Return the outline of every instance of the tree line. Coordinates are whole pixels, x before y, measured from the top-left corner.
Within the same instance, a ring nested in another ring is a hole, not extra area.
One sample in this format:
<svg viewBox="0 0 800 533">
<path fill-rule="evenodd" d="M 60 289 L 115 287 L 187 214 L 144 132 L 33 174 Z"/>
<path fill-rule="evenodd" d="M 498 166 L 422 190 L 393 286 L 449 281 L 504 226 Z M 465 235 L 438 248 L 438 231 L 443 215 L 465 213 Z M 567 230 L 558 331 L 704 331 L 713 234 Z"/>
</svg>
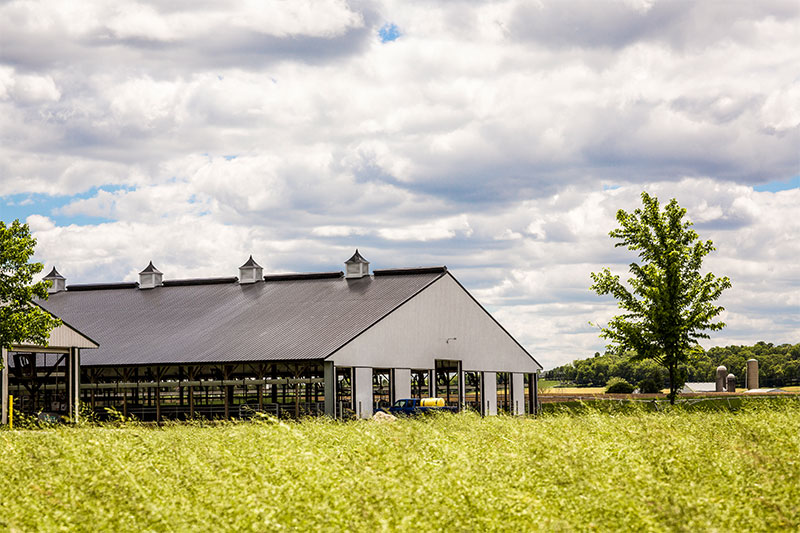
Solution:
<svg viewBox="0 0 800 533">
<path fill-rule="evenodd" d="M 720 364 L 736 376 L 737 387 L 744 387 L 746 363 L 747 359 L 756 359 L 759 363 L 759 385 L 766 388 L 800 385 L 800 344 L 787 344 L 775 345 L 761 341 L 752 346 L 736 345 L 712 348 L 706 351 L 701 347 L 697 346 L 690 351 L 684 363 L 679 366 L 679 372 L 684 375 L 686 382 L 714 382 L 716 369 Z M 666 386 L 669 377 L 666 369 L 652 360 L 637 360 L 634 352 L 608 352 L 603 354 L 595 353 L 594 357 L 578 360 L 543 373 L 543 379 L 572 383 L 578 386 L 604 386 L 612 377 L 619 377 L 634 384 L 650 378 Z"/>
</svg>

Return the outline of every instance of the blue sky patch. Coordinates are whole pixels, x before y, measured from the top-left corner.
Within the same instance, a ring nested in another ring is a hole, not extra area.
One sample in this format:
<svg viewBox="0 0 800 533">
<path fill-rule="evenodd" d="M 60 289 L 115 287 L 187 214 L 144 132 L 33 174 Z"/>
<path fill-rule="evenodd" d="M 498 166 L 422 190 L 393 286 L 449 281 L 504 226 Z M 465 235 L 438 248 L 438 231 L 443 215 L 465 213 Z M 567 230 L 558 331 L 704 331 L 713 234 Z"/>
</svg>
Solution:
<svg viewBox="0 0 800 533">
<path fill-rule="evenodd" d="M 797 188 L 800 188 L 800 175 L 799 175 L 787 181 L 773 181 L 763 184 L 754 186 L 753 189 L 760 192 L 775 192 Z"/>
<path fill-rule="evenodd" d="M 91 225 L 113 221 L 104 217 L 97 217 L 85 215 L 66 215 L 58 213 L 58 210 L 74 201 L 94 197 L 100 189 L 110 193 L 122 190 L 131 191 L 132 187 L 111 185 L 100 187 L 94 187 L 82 193 L 69 196 L 62 195 L 56 196 L 35 193 L 31 194 L 15 194 L 0 197 L 0 220 L 8 223 L 18 218 L 23 223 L 29 215 L 36 214 L 51 218 L 58 226 L 64 226 L 72 224 L 81 225 Z"/>
<path fill-rule="evenodd" d="M 382 43 L 394 41 L 400 37 L 400 32 L 398 27 L 393 23 L 386 23 L 380 28 L 378 33 Z"/>
</svg>

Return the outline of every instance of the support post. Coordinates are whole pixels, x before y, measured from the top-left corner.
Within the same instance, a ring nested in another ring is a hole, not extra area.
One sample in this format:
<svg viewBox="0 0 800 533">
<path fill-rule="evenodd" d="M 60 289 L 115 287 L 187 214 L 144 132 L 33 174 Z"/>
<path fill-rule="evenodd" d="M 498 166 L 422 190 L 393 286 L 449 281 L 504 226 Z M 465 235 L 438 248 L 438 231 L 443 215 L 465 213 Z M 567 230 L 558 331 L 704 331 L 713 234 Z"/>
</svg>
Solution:
<svg viewBox="0 0 800 533">
<path fill-rule="evenodd" d="M 189 412 L 190 418 L 194 418 L 195 405 L 194 394 L 194 386 L 188 387 L 189 401 Z M 196 381 L 197 367 L 188 367 L 188 376 L 191 381 Z"/>
<path fill-rule="evenodd" d="M 263 412 L 263 399 L 264 385 L 258 385 L 257 390 L 258 408 L 260 412 Z M 256 369 L 257 373 L 257 379 L 261 380 L 265 379 L 266 375 L 267 367 L 263 364 L 259 364 Z"/>
<path fill-rule="evenodd" d="M 482 399 L 484 406 L 484 414 L 487 416 L 492 416 L 497 415 L 497 377 L 495 372 L 484 372 L 484 386 L 485 394 Z"/>
<path fill-rule="evenodd" d="M 436 381 L 435 383 L 436 376 L 435 369 L 431 369 L 428 373 L 428 397 L 436 397 Z"/>
<path fill-rule="evenodd" d="M 276 404 L 278 403 L 278 386 L 274 383 L 270 385 L 270 395 L 271 403 Z M 273 364 L 271 368 L 271 378 L 276 381 L 278 376 L 277 371 L 277 365 Z"/>
<path fill-rule="evenodd" d="M 75 374 L 80 371 L 77 367 L 77 348 L 71 347 L 68 353 L 66 362 L 67 378 L 66 376 L 67 386 L 67 414 L 71 420 L 76 421 L 77 407 L 75 389 Z"/>
<path fill-rule="evenodd" d="M 126 387 L 127 388 L 122 388 L 123 402 L 123 416 L 127 418 L 128 414 L 128 397 L 130 389 Z M 122 373 L 122 377 L 126 383 L 131 383 L 132 369 L 130 368 L 125 368 Z"/>
<path fill-rule="evenodd" d="M 324 392 L 324 399 L 325 415 L 335 419 L 336 416 L 336 407 L 335 403 L 336 399 L 336 370 L 333 361 L 323 361 L 323 368 Z"/>
<path fill-rule="evenodd" d="M 411 369 L 400 368 L 392 369 L 393 375 L 394 373 L 393 380 L 394 385 L 393 390 L 394 393 L 391 399 L 392 405 L 399 399 L 411 398 Z"/>
<path fill-rule="evenodd" d="M 525 400 L 524 393 L 524 375 L 521 373 L 511 373 L 511 393 L 512 399 L 511 411 L 514 415 L 519 416 L 524 414 L 524 404 Z"/>
<path fill-rule="evenodd" d="M 463 411 L 465 406 L 465 384 L 463 368 L 462 361 L 459 360 L 457 364 L 458 393 L 458 412 Z"/>
<path fill-rule="evenodd" d="M 161 400 L 160 402 L 161 382 L 162 373 L 160 367 L 156 367 L 156 374 L 157 386 L 155 390 L 156 414 L 156 422 L 160 424 L 161 418 Z"/>
<path fill-rule="evenodd" d="M 485 393 L 484 372 L 477 372 L 478 382 L 478 412 L 481 416 L 485 416 Z"/>
<path fill-rule="evenodd" d="M 224 399 L 224 415 L 226 420 L 230 419 L 230 406 L 229 393 L 228 393 L 230 386 L 224 385 L 221 388 Z M 223 380 L 230 380 L 230 367 L 226 365 L 223 368 Z"/>
<path fill-rule="evenodd" d="M 367 419 L 372 417 L 373 413 L 373 369 L 370 367 L 355 367 L 355 387 L 354 400 L 356 413 L 358 417 Z"/>
<path fill-rule="evenodd" d="M 9 380 L 8 377 L 8 357 L 7 350 L 3 347 L 0 352 L 0 362 L 2 365 L 2 369 L 0 372 L 0 396 L 2 396 L 2 410 L 0 413 L 0 423 L 4 424 L 8 424 L 8 398 L 9 394 L 8 385 Z"/>
<path fill-rule="evenodd" d="M 74 423 L 78 423 L 80 414 L 80 382 L 81 384 L 80 352 L 80 348 L 75 348 L 73 381 L 72 396 L 73 394 L 72 402 L 74 413 L 73 419 Z"/>
<path fill-rule="evenodd" d="M 533 381 L 534 385 L 533 393 L 533 397 L 532 414 L 537 415 L 539 414 L 539 396 L 538 391 L 539 373 L 538 371 L 533 374 Z"/>
</svg>

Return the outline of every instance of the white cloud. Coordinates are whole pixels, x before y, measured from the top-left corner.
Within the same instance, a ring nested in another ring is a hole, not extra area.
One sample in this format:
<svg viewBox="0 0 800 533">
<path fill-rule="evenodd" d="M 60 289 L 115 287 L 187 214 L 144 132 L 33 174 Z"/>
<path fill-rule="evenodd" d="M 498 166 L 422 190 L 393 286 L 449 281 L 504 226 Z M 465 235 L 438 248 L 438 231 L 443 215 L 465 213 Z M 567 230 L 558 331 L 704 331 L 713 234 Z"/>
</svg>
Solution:
<svg viewBox="0 0 800 533">
<path fill-rule="evenodd" d="M 416 241 L 423 241 L 446 239 L 452 238 L 459 234 L 470 236 L 472 232 L 467 215 L 459 215 L 459 216 L 436 220 L 427 223 L 410 225 L 401 227 L 387 228 L 382 228 L 378 230 L 378 235 L 388 240 L 394 240 L 405 241 L 409 240 Z"/>
<path fill-rule="evenodd" d="M 52 77 L 48 75 L 31 75 L 18 73 L 12 68 L 0 66 L 0 99 L 11 98 L 17 103 L 23 105 L 40 104 L 58 101 L 61 96 L 61 92 Z"/>
<path fill-rule="evenodd" d="M 797 189 L 779 193 L 755 192 L 751 186 L 795 177 L 800 167 L 800 61 L 796 52 L 798 9 L 794 2 L 676 4 L 664 1 L 585 2 L 352 2 L 240 2 L 224 6 L 206 2 L 11 2 L 0 5 L 0 197 L 0 208 L 25 208 L 39 239 L 38 254 L 76 282 L 129 278 L 152 257 L 161 269 L 187 276 L 231 273 L 252 252 L 268 270 L 337 270 L 357 245 L 377 267 L 446 263 L 535 353 L 546 352 L 546 361 L 566 361 L 602 349 L 603 342 L 586 323 L 609 318 L 614 305 L 589 293 L 588 273 L 607 265 L 624 274 L 631 258 L 608 239 L 617 208 L 635 209 L 642 188 L 687 207 L 699 233 L 718 245 L 708 268 L 731 276 L 735 286 L 725 297 L 730 326 L 714 339 L 796 341 L 800 229 L 796 219 Z M 376 31 L 388 21 L 399 26 L 401 38 L 382 44 Z M 102 217 L 104 223 L 77 225 L 85 217 Z M 59 200 L 40 203 L 37 192 Z"/>
</svg>

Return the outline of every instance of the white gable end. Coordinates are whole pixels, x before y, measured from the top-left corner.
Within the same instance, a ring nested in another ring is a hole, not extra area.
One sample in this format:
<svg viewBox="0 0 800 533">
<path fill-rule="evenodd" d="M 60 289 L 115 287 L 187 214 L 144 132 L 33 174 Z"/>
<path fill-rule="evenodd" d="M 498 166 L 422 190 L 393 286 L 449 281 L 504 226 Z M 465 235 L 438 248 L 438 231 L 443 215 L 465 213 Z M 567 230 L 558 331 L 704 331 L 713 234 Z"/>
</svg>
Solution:
<svg viewBox="0 0 800 533">
<path fill-rule="evenodd" d="M 447 273 L 327 358 L 337 366 L 433 369 L 435 360 L 460 360 L 464 371 L 535 372 L 543 368 L 455 281 L 451 274 Z"/>
<path fill-rule="evenodd" d="M 50 331 L 47 347 L 51 348 L 66 349 L 72 347 L 93 349 L 99 347 L 96 343 L 68 325 L 63 323 Z M 26 342 L 15 346 L 19 348 L 36 349 L 41 347 Z"/>
</svg>

